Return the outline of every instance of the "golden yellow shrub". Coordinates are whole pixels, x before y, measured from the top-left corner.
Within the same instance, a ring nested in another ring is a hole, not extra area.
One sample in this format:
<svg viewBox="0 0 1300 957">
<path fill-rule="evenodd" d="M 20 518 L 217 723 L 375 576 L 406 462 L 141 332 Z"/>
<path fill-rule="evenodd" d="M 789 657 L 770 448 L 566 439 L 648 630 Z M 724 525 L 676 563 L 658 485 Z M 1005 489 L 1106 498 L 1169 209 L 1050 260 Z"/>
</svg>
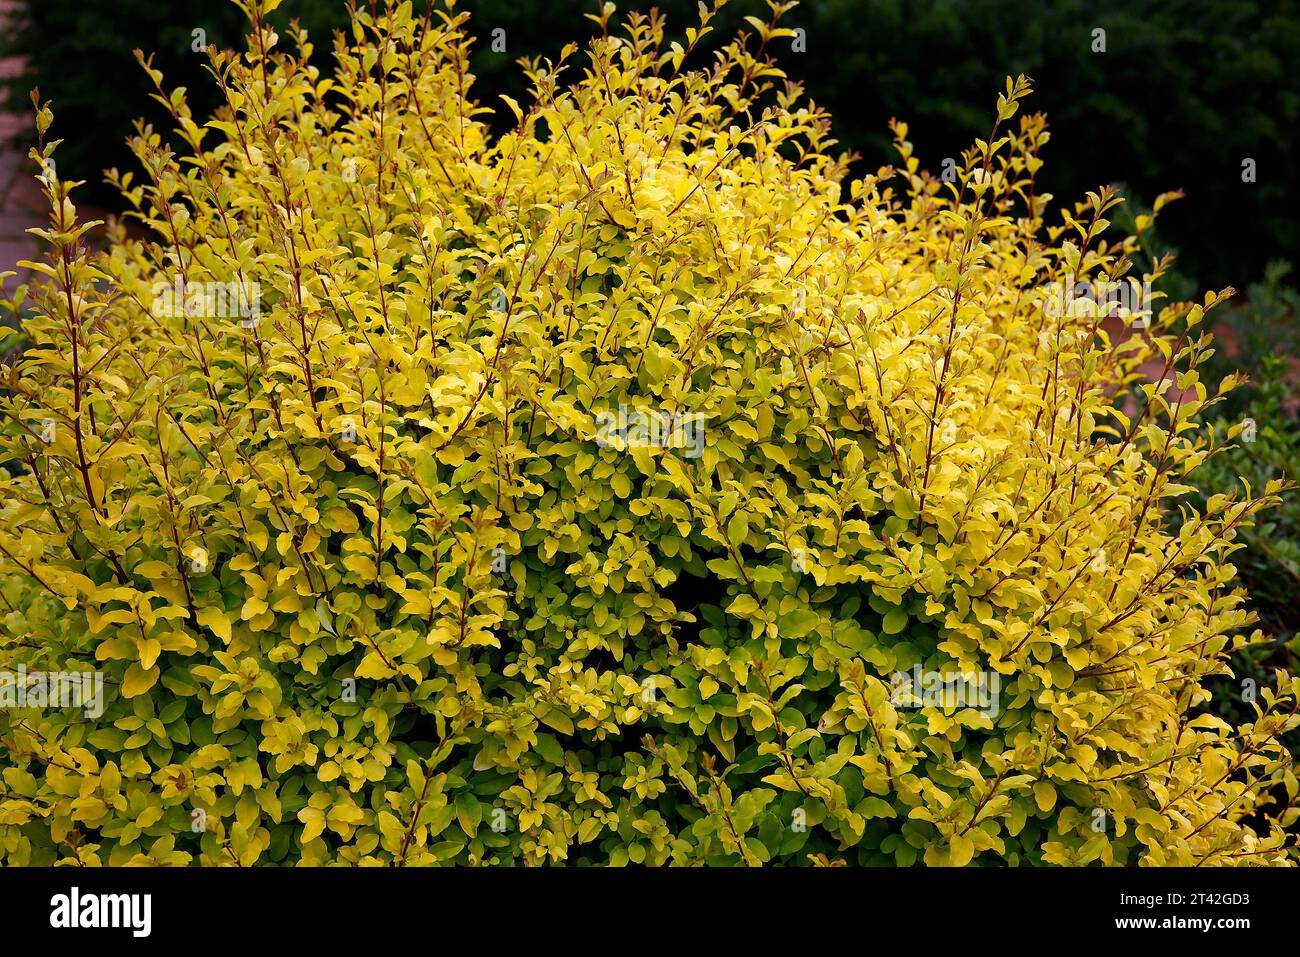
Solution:
<svg viewBox="0 0 1300 957">
<path fill-rule="evenodd" d="M 1197 418 L 1214 399 L 1195 371 L 1211 346 L 1198 324 L 1223 294 L 1158 308 L 1126 281 L 1128 250 L 1103 238 L 1111 190 L 1054 213 L 1034 184 L 1046 123 L 1017 111 L 1029 82 L 1009 79 L 990 135 L 965 154 L 949 182 L 923 173 L 898 123 L 900 164 L 852 181 L 819 112 L 769 59 L 785 5 L 699 68 L 685 68 L 714 13 L 670 46 L 657 19 L 631 14 L 617 30 L 607 4 L 587 57 L 528 63 L 532 103 L 505 102 L 517 125 L 494 139 L 471 93 L 464 14 L 397 3 L 357 14 L 329 79 L 308 63 L 307 37 L 278 38 L 262 21 L 279 0 L 251 0 L 249 51 L 210 55 L 227 107 L 203 124 L 143 58 L 186 151 L 145 125 L 133 144 L 143 172 L 114 174 L 147 242 L 113 223 L 106 252 L 87 252 L 67 181 L 46 168 L 52 213 L 23 356 L 8 378 L 0 452 L 17 474 L 0 482 L 0 666 L 102 673 L 103 709 L 34 707 L 1 711 L 0 858 L 9 863 L 1033 863 L 1285 863 L 1297 783 L 1277 734 L 1297 724 L 1294 680 L 1259 689 L 1256 721 L 1237 728 L 1197 710 L 1250 624 L 1231 564 L 1235 535 L 1281 488 L 1216 499 L 1173 534 L 1162 515 L 1215 445 Z M 1118 397 L 1154 355 L 1173 373 L 1127 418 Z M 1134 335 L 1112 339 L 1083 283 L 1116 297 Z"/>
</svg>

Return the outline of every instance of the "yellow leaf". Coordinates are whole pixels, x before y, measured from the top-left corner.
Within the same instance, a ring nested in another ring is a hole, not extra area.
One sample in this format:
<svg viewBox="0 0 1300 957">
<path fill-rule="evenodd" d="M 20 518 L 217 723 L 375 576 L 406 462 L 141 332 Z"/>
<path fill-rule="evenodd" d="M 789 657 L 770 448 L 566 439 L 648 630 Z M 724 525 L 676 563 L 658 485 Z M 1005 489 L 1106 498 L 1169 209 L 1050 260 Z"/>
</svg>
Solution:
<svg viewBox="0 0 1300 957">
<path fill-rule="evenodd" d="M 1034 785 L 1034 794 L 1037 805 L 1040 811 L 1047 812 L 1053 808 L 1056 802 L 1056 793 L 1055 789 L 1051 783 L 1046 781 L 1040 781 Z"/>
<path fill-rule="evenodd" d="M 139 663 L 132 663 L 127 669 L 121 684 L 121 693 L 124 698 L 132 698 L 147 692 L 156 682 L 159 676 L 158 667 L 142 668 Z"/>
<path fill-rule="evenodd" d="M 198 610 L 197 615 L 198 624 L 206 627 L 225 642 L 230 642 L 232 635 L 231 623 L 225 612 L 216 606 L 207 606 Z"/>
</svg>

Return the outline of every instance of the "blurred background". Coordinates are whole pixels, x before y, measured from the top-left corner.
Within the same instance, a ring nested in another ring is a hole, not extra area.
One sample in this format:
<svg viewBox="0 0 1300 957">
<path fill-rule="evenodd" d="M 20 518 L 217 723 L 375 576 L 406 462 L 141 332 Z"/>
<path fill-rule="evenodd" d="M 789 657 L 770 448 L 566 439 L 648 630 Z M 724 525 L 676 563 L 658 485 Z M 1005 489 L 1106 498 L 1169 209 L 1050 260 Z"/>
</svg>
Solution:
<svg viewBox="0 0 1300 957">
<path fill-rule="evenodd" d="M 1257 438 L 1203 466 L 1194 476 L 1200 498 L 1297 472 L 1297 322 L 1300 253 L 1295 132 L 1300 115 L 1300 0 L 808 0 L 786 14 L 781 24 L 805 31 L 798 49 L 787 37 L 776 52 L 783 68 L 832 114 L 840 148 L 860 155 L 858 173 L 892 162 L 888 119 L 906 120 L 923 166 L 935 171 L 988 130 L 1004 76 L 1025 73 L 1036 81 L 1028 109 L 1046 112 L 1052 132 L 1039 182 L 1064 204 L 1104 184 L 1118 185 L 1129 201 L 1115 228 L 1124 228 L 1162 192 L 1181 189 L 1187 196 L 1164 210 L 1146 249 L 1149 258 L 1176 252 L 1176 268 L 1160 285 L 1174 299 L 1231 285 L 1238 291 L 1231 308 L 1214 310 L 1212 330 L 1221 341 L 1209 380 L 1238 368 L 1253 380 L 1216 411 L 1222 425 L 1254 418 Z M 34 85 L 54 106 L 60 176 L 84 181 L 79 202 L 112 211 L 117 205 L 101 174 L 107 167 L 134 168 L 123 142 L 139 116 L 160 127 L 165 119 L 131 51 L 153 52 L 169 87 L 185 86 L 194 111 L 203 116 L 214 104 L 202 43 L 234 48 L 242 43 L 244 14 L 228 0 L 0 0 L 3 34 L 0 52 L 0 272 L 37 251 L 24 229 L 39 222 L 42 206 L 23 141 L 32 128 L 29 92 Z M 596 0 L 461 0 L 478 42 L 473 63 L 479 102 L 494 108 L 501 93 L 527 101 L 517 57 L 556 54 L 566 42 L 591 36 Z M 1300 499 L 1293 495 L 1265 523 L 1243 534 L 1237 565 L 1270 641 L 1238 656 L 1237 671 L 1270 685 L 1272 666 L 1290 666 L 1300 647 Z M 285 0 L 273 19 L 282 26 L 296 18 L 313 35 L 317 65 L 330 69 L 333 32 L 347 22 L 347 0 Z M 731 0 L 716 22 L 715 41 L 746 27 L 744 16 L 768 17 L 764 0 Z M 696 0 L 657 0 L 674 37 L 697 21 Z M 1218 687 L 1212 708 L 1230 719 L 1241 718 L 1240 681 Z M 0 351 L 21 348 L 20 335 L 0 329 Z M 619 0 L 619 11 L 650 8 L 651 2 Z"/>
</svg>

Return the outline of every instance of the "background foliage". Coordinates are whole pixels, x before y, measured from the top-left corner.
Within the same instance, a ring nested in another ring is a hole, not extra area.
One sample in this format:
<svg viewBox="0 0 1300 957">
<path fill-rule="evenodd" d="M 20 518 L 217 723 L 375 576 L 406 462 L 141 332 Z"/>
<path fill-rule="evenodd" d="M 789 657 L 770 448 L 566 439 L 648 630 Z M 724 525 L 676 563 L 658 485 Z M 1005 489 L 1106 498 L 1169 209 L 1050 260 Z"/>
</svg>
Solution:
<svg viewBox="0 0 1300 957">
<path fill-rule="evenodd" d="M 1180 251 L 1180 268 L 1208 287 L 1237 286 L 1260 278 L 1269 259 L 1300 261 L 1300 204 L 1293 130 L 1300 121 L 1300 12 L 1295 0 L 1165 0 L 1159 3 L 1095 0 L 819 0 L 795 8 L 788 23 L 807 29 L 807 53 L 792 53 L 789 37 L 773 42 L 781 63 L 832 114 L 835 134 L 873 166 L 889 158 L 888 118 L 907 117 L 920 155 L 936 169 L 981 133 L 985 93 L 1010 72 L 1032 76 L 1053 131 L 1042 185 L 1063 198 L 1121 179 L 1148 199 L 1168 189 L 1184 188 L 1189 198 L 1162 222 L 1166 240 Z M 240 14 L 225 0 L 198 0 L 183 5 L 134 0 L 103 4 L 72 0 L 28 0 L 25 30 L 12 45 L 30 60 L 30 73 L 12 85 L 21 103 L 36 82 L 70 128 L 85 132 L 60 155 L 74 173 L 98 189 L 101 168 L 130 166 L 123 142 L 135 117 L 159 118 L 144 102 L 149 89 L 130 52 L 136 47 L 157 53 L 156 66 L 189 91 L 199 112 L 214 104 L 198 55 L 191 52 L 192 29 L 203 28 L 210 43 L 233 48 L 241 40 Z M 525 85 L 513 62 L 519 55 L 557 54 L 562 45 L 593 30 L 580 16 L 597 8 L 590 0 L 549 0 L 545 3 L 469 0 L 478 97 L 492 104 L 500 92 L 519 97 Z M 318 65 L 331 68 L 329 33 L 347 20 L 343 0 L 290 0 L 272 18 L 281 24 L 298 17 L 316 39 Z M 760 0 L 734 0 L 718 16 L 719 37 L 765 9 Z M 675 32 L 695 16 L 695 0 L 657 0 Z M 1258 183 L 1241 182 L 1242 158 L 1257 159 Z M 1091 53 L 1092 29 L 1106 29 L 1106 53 Z M 491 30 L 506 30 L 507 52 L 491 51 Z"/>
</svg>

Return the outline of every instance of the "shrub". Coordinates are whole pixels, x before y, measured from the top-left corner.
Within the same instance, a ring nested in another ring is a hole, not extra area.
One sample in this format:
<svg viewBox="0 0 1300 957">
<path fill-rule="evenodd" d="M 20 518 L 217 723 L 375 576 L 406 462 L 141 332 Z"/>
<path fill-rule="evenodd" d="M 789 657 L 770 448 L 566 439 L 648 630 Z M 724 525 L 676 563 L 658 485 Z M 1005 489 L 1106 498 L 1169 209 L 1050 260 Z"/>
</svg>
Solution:
<svg viewBox="0 0 1300 957">
<path fill-rule="evenodd" d="M 1245 483 L 1255 488 L 1279 478 L 1295 484 L 1295 463 L 1300 460 L 1300 442 L 1296 435 L 1296 408 L 1292 396 L 1295 368 L 1285 356 L 1294 355 L 1294 330 L 1289 325 L 1298 303 L 1295 291 L 1281 284 L 1289 271 L 1283 262 L 1271 266 L 1266 282 L 1252 285 L 1245 301 L 1224 313 L 1214 327 L 1224 328 L 1239 352 L 1234 358 L 1212 360 L 1219 363 L 1238 362 L 1254 376 L 1249 386 L 1232 393 L 1231 401 L 1214 409 L 1210 425 L 1224 434 L 1235 426 L 1243 432 L 1240 441 L 1204 463 L 1190 478 L 1196 490 L 1189 498 L 1194 507 L 1201 507 L 1206 499 Z M 1209 684 L 1215 696 L 1209 707 L 1234 722 L 1250 711 L 1241 701 L 1242 685 L 1248 679 L 1257 687 L 1271 681 L 1275 669 L 1293 670 L 1292 660 L 1300 650 L 1300 612 L 1294 599 L 1300 575 L 1300 500 L 1293 493 L 1254 527 L 1242 530 L 1240 540 L 1244 547 L 1234 558 L 1238 578 L 1249 593 L 1248 607 L 1257 611 L 1269 638 L 1243 650 L 1231 662 L 1236 678 L 1223 676 Z M 1293 753 L 1300 744 L 1300 736 L 1293 731 L 1282 739 Z"/>
<path fill-rule="evenodd" d="M 192 152 L 174 156 L 151 129 L 132 141 L 144 174 L 114 176 L 150 242 L 110 225 L 110 250 L 86 254 L 68 181 L 44 174 L 52 211 L 24 357 L 8 377 L 2 450 L 24 469 L 0 486 L 1 658 L 8 669 L 101 670 L 107 687 L 100 716 L 69 708 L 5 710 L 0 852 L 9 863 L 1084 863 L 1285 863 L 1296 783 L 1277 735 L 1294 726 L 1296 682 L 1282 677 L 1239 726 L 1191 714 L 1250 624 L 1230 563 L 1237 535 L 1276 494 L 1214 496 L 1174 534 L 1161 512 L 1212 447 L 1197 418 L 1214 401 L 1195 371 L 1210 345 L 1199 323 L 1220 298 L 1124 313 L 1150 327 L 1112 341 L 1087 302 L 1058 295 L 1074 279 L 1120 278 L 1137 241 L 1102 238 L 1115 195 L 1104 190 L 1046 220 L 1050 199 L 1035 190 L 1044 119 L 1017 114 L 1029 83 L 1009 79 L 990 135 L 964 155 L 952 185 L 922 172 L 898 123 L 899 165 L 850 182 L 820 113 L 746 37 L 708 67 L 684 71 L 691 48 L 663 46 L 660 22 L 633 14 L 616 38 L 605 6 L 585 69 L 566 87 L 576 50 L 528 66 L 533 102 L 507 102 L 517 127 L 493 139 L 472 96 L 462 13 L 358 12 L 332 80 L 321 80 L 303 35 L 286 51 L 263 23 L 277 0 L 258 0 L 248 54 L 210 53 L 226 108 L 204 125 L 150 73 Z M 1155 354 L 1192 396 L 1175 402 L 1160 385 L 1130 421 L 1111 400 Z M 777 6 L 759 42 L 782 37 Z"/>
</svg>

